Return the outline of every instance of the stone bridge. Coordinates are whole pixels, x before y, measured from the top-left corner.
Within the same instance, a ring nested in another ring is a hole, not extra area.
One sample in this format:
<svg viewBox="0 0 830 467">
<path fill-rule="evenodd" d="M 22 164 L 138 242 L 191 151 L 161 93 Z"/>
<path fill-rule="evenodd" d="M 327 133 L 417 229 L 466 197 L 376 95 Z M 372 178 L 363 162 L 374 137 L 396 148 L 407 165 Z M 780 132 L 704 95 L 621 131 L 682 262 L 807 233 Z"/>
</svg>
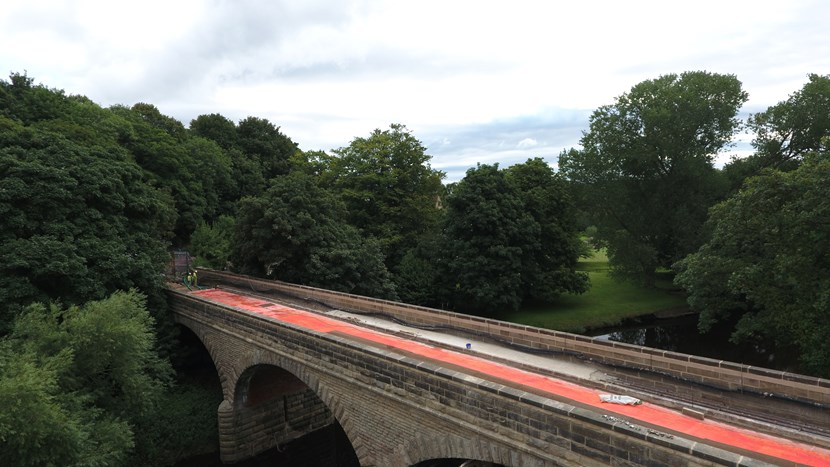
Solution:
<svg viewBox="0 0 830 467">
<path fill-rule="evenodd" d="M 475 460 L 481 465 L 528 466 L 569 465 L 737 465 L 795 464 L 818 465 L 830 461 L 829 440 L 812 434 L 781 437 L 780 433 L 762 434 L 750 425 L 733 429 L 758 435 L 748 445 L 733 445 L 723 439 L 711 440 L 700 434 L 690 435 L 660 424 L 674 416 L 683 423 L 705 424 L 715 413 L 685 403 L 673 407 L 615 406 L 612 411 L 561 392 L 543 390 L 531 382 L 514 381 L 503 373 L 437 359 L 396 343 L 408 340 L 406 335 L 387 335 L 307 311 L 297 314 L 267 298 L 213 289 L 193 291 L 171 288 L 168 295 L 176 321 L 194 332 L 208 350 L 219 374 L 224 398 L 218 409 L 221 461 L 235 463 L 333 423 L 340 423 L 362 466 L 418 466 L 437 459 Z M 753 373 L 721 363 L 706 369 L 708 362 L 685 355 L 685 360 L 633 346 L 608 344 L 593 360 L 626 359 L 636 365 L 661 366 L 660 358 L 667 358 L 666 371 L 683 371 L 689 379 L 721 378 L 727 392 L 735 384 L 748 385 L 759 395 L 773 389 L 797 406 L 794 417 L 808 413 L 829 424 L 830 381 L 758 370 Z M 554 344 L 584 356 L 592 339 L 371 299 L 272 282 L 256 281 L 256 292 L 277 291 L 341 309 L 393 311 L 397 307 L 406 307 L 408 322 L 438 322 L 445 319 L 470 320 L 464 327 L 486 329 L 491 337 L 520 341 L 529 348 L 549 346 L 556 335 L 571 342 Z M 201 284 L 220 283 L 249 288 L 255 279 L 200 270 Z M 772 450 L 758 451 L 751 447 L 770 438 L 780 444 Z M 636 416 L 657 409 L 656 420 Z M 797 453 L 779 458 L 779 450 Z M 570 382 L 552 382 L 569 389 Z"/>
</svg>

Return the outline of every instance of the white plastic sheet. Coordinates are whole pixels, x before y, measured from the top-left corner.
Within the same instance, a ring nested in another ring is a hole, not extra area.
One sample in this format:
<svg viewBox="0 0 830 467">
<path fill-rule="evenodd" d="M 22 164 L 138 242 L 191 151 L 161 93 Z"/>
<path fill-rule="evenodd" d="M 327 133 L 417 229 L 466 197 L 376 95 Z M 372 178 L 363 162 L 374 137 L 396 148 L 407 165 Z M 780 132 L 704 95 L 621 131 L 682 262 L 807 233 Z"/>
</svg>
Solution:
<svg viewBox="0 0 830 467">
<path fill-rule="evenodd" d="M 619 395 L 601 394 L 600 398 L 602 402 L 612 403 L 626 405 L 638 405 L 642 404 L 642 400 L 629 396 Z"/>
</svg>

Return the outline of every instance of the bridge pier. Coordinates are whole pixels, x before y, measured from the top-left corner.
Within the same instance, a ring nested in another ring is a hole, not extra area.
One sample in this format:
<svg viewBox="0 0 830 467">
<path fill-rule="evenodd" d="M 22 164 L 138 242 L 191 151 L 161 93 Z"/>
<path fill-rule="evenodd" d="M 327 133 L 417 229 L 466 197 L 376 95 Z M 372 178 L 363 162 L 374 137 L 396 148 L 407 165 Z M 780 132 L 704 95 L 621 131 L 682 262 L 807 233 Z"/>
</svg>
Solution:
<svg viewBox="0 0 830 467">
<path fill-rule="evenodd" d="M 240 449 L 241 445 L 238 441 L 237 432 L 233 408 L 232 404 L 228 400 L 223 400 L 218 407 L 218 429 L 219 439 L 220 457 L 223 463 L 234 463 L 247 458 L 247 454 Z"/>
<path fill-rule="evenodd" d="M 220 457 L 223 463 L 230 464 L 244 460 L 263 452 L 294 440 L 336 422 L 334 417 L 327 407 L 311 389 L 282 369 L 259 365 L 243 374 L 240 392 L 234 402 L 223 400 L 218 409 L 218 422 Z"/>
<path fill-rule="evenodd" d="M 258 454 L 289 442 L 334 423 L 334 418 L 323 402 L 312 393 L 305 392 L 299 394 L 284 396 L 267 401 L 252 407 L 223 400 L 218 409 L 219 427 L 219 448 L 221 461 L 226 464 L 232 464 L 253 457 Z"/>
</svg>

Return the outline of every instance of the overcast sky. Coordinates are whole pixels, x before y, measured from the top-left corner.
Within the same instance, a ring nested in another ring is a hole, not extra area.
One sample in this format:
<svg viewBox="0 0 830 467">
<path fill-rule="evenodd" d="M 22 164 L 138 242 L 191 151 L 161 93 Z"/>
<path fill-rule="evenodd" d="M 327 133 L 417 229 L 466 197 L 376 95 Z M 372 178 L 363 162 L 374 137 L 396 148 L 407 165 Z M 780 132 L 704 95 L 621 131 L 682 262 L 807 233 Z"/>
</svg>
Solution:
<svg viewBox="0 0 830 467">
<path fill-rule="evenodd" d="M 10 72 L 25 72 L 38 83 L 88 97 L 102 106 L 147 102 L 186 125 L 200 114 L 219 113 L 236 122 L 250 115 L 269 119 L 304 150 L 331 150 L 397 122 L 406 125 L 427 148 L 434 168 L 446 171 L 451 182 L 477 163 L 498 163 L 503 167 L 538 156 L 554 164 L 561 150 L 577 146 L 592 111 L 609 103 L 639 82 L 666 74 L 698 70 L 737 75 L 750 97 L 743 114 L 762 111 L 803 87 L 809 73 L 830 74 L 830 1 L 698 0 L 691 2 L 628 0 L 523 1 L 389 0 L 200 1 L 196 0 L 76 1 L 4 0 L 0 13 L 0 63 L 4 81 Z M 732 151 L 746 149 L 745 141 Z"/>
</svg>

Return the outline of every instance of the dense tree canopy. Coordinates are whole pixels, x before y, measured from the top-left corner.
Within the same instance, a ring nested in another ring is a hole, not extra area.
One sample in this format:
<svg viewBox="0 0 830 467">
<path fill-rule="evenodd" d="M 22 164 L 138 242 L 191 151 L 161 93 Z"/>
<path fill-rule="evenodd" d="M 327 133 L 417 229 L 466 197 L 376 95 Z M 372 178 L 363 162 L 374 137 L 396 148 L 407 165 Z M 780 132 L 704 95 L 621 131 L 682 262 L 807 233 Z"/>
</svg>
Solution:
<svg viewBox="0 0 830 467">
<path fill-rule="evenodd" d="M 290 159 L 298 149 L 296 144 L 288 137 L 281 132 L 279 128 L 265 118 L 249 117 L 239 122 L 237 127 L 238 143 L 241 150 L 248 158 L 256 162 L 261 169 L 266 180 L 289 173 L 290 168 Z"/>
<path fill-rule="evenodd" d="M 518 309 L 526 298 L 549 300 L 564 292 L 580 293 L 587 289 L 587 276 L 573 271 L 580 252 L 565 190 L 544 161 L 536 159 L 503 171 L 496 165 L 482 165 L 469 170 L 446 200 L 447 212 L 444 225 L 443 272 L 442 281 L 451 285 L 450 301 L 456 309 L 478 314 Z"/>
<path fill-rule="evenodd" d="M 735 159 L 723 168 L 730 181 L 734 190 L 738 189 L 746 177 L 759 174 L 764 168 L 773 168 L 786 171 L 795 169 L 806 154 L 820 150 L 822 140 L 830 135 L 830 75 L 822 75 L 811 74 L 808 81 L 802 89 L 790 95 L 788 99 L 770 107 L 766 110 L 750 116 L 747 127 L 755 134 L 752 144 L 756 152 L 748 157 Z"/>
<path fill-rule="evenodd" d="M 741 316 L 733 339 L 740 340 L 762 339 L 785 348 L 796 347 L 805 371 L 826 376 L 830 375 L 830 221 L 830 154 L 825 153 L 810 156 L 793 172 L 769 171 L 749 180 L 735 196 L 714 207 L 708 222 L 712 232 L 711 239 L 698 250 L 677 264 L 679 272 L 675 280 L 689 292 L 689 304 L 700 313 L 700 326 L 703 331 L 732 316 Z"/>
<path fill-rule="evenodd" d="M 394 268 L 408 249 L 414 247 L 419 237 L 436 225 L 439 213 L 436 206 L 442 193 L 441 180 L 445 174 L 431 168 L 429 164 L 430 159 L 421 143 L 402 125 L 392 124 L 388 130 L 376 130 L 367 138 L 355 138 L 350 145 L 335 151 L 336 157 L 328 158 L 329 168 L 323 175 L 323 183 L 339 194 L 348 208 L 348 222 L 380 241 L 389 267 Z"/>
<path fill-rule="evenodd" d="M 159 358 L 172 346 L 170 318 L 165 312 L 162 274 L 169 262 L 168 250 L 178 215 L 173 189 L 161 172 L 184 170 L 168 164 L 187 163 L 191 172 L 182 178 L 197 183 L 195 190 L 222 190 L 220 155 L 193 138 L 174 120 L 160 114 L 149 104 L 103 109 L 87 99 L 36 85 L 27 76 L 13 75 L 10 82 L 0 82 L 0 336 L 15 332 L 0 339 L 0 398 L 20 404 L 6 406 L 0 416 L 0 465 L 91 465 L 156 464 L 158 444 L 145 436 L 167 429 L 152 425 L 159 398 L 169 378 L 169 366 Z M 210 206 L 212 193 L 204 193 L 194 206 Z M 140 147 L 135 139 L 145 134 L 151 138 Z M 157 320 L 148 319 L 143 297 Z M 117 292 L 134 288 L 141 290 L 141 294 Z M 146 156 L 146 168 L 137 161 Z M 155 341 L 156 332 L 164 341 Z"/>
<path fill-rule="evenodd" d="M 539 226 L 539 234 L 538 245 L 527 245 L 522 250 L 522 266 L 523 288 L 525 297 L 549 302 L 564 293 L 580 293 L 587 290 L 587 276 L 574 272 L 578 260 L 584 249 L 584 242 L 578 237 L 574 206 L 564 179 L 554 173 L 553 169 L 541 157 L 508 167 L 506 171 L 507 180 L 517 189 L 525 210 Z"/>
<path fill-rule="evenodd" d="M 151 183 L 170 194 L 177 213 L 174 242 L 180 245 L 186 244 L 192 231 L 203 221 L 211 221 L 230 208 L 225 202 L 235 191 L 231 177 L 231 160 L 213 141 L 188 134 L 179 122 L 163 115 L 153 106 L 146 104 L 137 104 L 131 109 L 117 107 L 112 110 L 128 124 L 129 136 L 122 139 L 121 143 L 130 153 L 134 159 L 147 173 Z"/>
<path fill-rule="evenodd" d="M 297 145 L 276 126 L 265 118 L 247 117 L 236 125 L 230 120 L 218 114 L 200 115 L 190 122 L 190 129 L 194 134 L 215 142 L 223 149 L 231 165 L 232 177 L 235 182 L 233 190 L 228 192 L 226 199 L 235 202 L 246 196 L 260 196 L 267 187 L 267 181 L 272 178 L 287 174 L 292 168 L 294 158 L 299 151 Z M 223 214 L 231 214 L 226 209 Z"/>
<path fill-rule="evenodd" d="M 14 121 L 31 123 L 58 118 L 66 114 L 71 102 L 63 91 L 55 90 L 34 84 L 34 78 L 16 73 L 11 73 L 9 82 L 3 82 L 0 88 L 0 114 Z"/>
<path fill-rule="evenodd" d="M 0 464 L 17 466 L 74 465 L 123 465 L 143 457 L 143 449 L 152 447 L 140 441 L 150 427 L 146 425 L 149 414 L 153 413 L 172 375 L 170 365 L 157 356 L 152 321 L 142 295 L 133 291 L 117 293 L 106 299 L 67 309 L 39 304 L 29 306 L 16 321 L 12 334 L 0 340 L 0 397 L 8 403 L 0 413 Z"/>
<path fill-rule="evenodd" d="M 474 169 L 470 169 L 446 202 L 447 213 L 445 230 L 448 278 L 454 282 L 452 301 L 459 309 L 477 314 L 507 309 L 514 310 L 520 306 L 522 299 L 522 253 L 524 248 L 535 250 L 540 248 L 538 241 L 539 228 L 530 215 L 524 211 L 521 197 L 516 188 L 510 185 L 503 171 L 499 170 L 497 165 L 480 165 Z"/>
<path fill-rule="evenodd" d="M 97 148 L 84 147 L 57 134 L 0 117 L 0 302 L 3 312 L 2 321 L 8 323 L 11 311 L 34 301 L 60 300 L 66 304 L 81 304 L 88 300 L 101 299 L 116 290 L 138 287 L 148 293 L 158 293 L 161 285 L 158 274 L 168 259 L 165 240 L 172 226 L 173 212 L 171 200 L 161 192 L 144 183 L 141 172 L 123 150 L 104 152 Z"/>
<path fill-rule="evenodd" d="M 197 265 L 203 267 L 207 267 L 220 270 L 225 269 L 229 266 L 229 262 L 233 247 L 236 220 L 231 216 L 221 216 L 215 223 L 203 223 L 192 233 L 190 252 L 196 257 Z"/>
<path fill-rule="evenodd" d="M 192 133 L 215 142 L 221 147 L 226 150 L 239 147 L 239 139 L 236 126 L 234 122 L 219 114 L 210 114 L 208 115 L 201 115 L 191 121 L 189 128 Z"/>
<path fill-rule="evenodd" d="M 673 74 L 640 83 L 618 98 L 616 104 L 601 107 L 591 115 L 590 128 L 581 139 L 583 149 L 564 152 L 559 159 L 560 170 L 581 191 L 586 211 L 590 212 L 599 240 L 607 246 L 609 258 L 617 273 L 649 282 L 657 267 L 667 267 L 698 247 L 701 241 L 700 228 L 706 218 L 707 210 L 726 190 L 713 164 L 713 158 L 730 140 L 738 127 L 737 111 L 747 98 L 735 76 L 698 72 L 687 72 L 678 76 Z"/>
<path fill-rule="evenodd" d="M 271 180 L 271 186 L 262 197 L 245 198 L 240 202 L 233 258 L 234 267 L 245 273 L 275 278 L 286 281 L 353 293 L 388 298 L 396 297 L 389 274 L 383 262 L 383 257 L 375 239 L 363 237 L 356 228 L 345 222 L 346 211 L 341 201 L 334 195 L 319 186 L 309 177 L 300 172 Z"/>
<path fill-rule="evenodd" d="M 749 128 L 756 134 L 752 144 L 756 150 L 756 156 L 766 159 L 765 166 L 776 167 L 786 166 L 788 161 L 799 160 L 807 154 L 819 150 L 822 140 L 830 135 L 830 75 L 822 75 L 810 74 L 808 82 L 801 89 L 790 96 L 787 100 L 770 107 L 766 111 L 753 115 L 749 120 Z"/>
</svg>

